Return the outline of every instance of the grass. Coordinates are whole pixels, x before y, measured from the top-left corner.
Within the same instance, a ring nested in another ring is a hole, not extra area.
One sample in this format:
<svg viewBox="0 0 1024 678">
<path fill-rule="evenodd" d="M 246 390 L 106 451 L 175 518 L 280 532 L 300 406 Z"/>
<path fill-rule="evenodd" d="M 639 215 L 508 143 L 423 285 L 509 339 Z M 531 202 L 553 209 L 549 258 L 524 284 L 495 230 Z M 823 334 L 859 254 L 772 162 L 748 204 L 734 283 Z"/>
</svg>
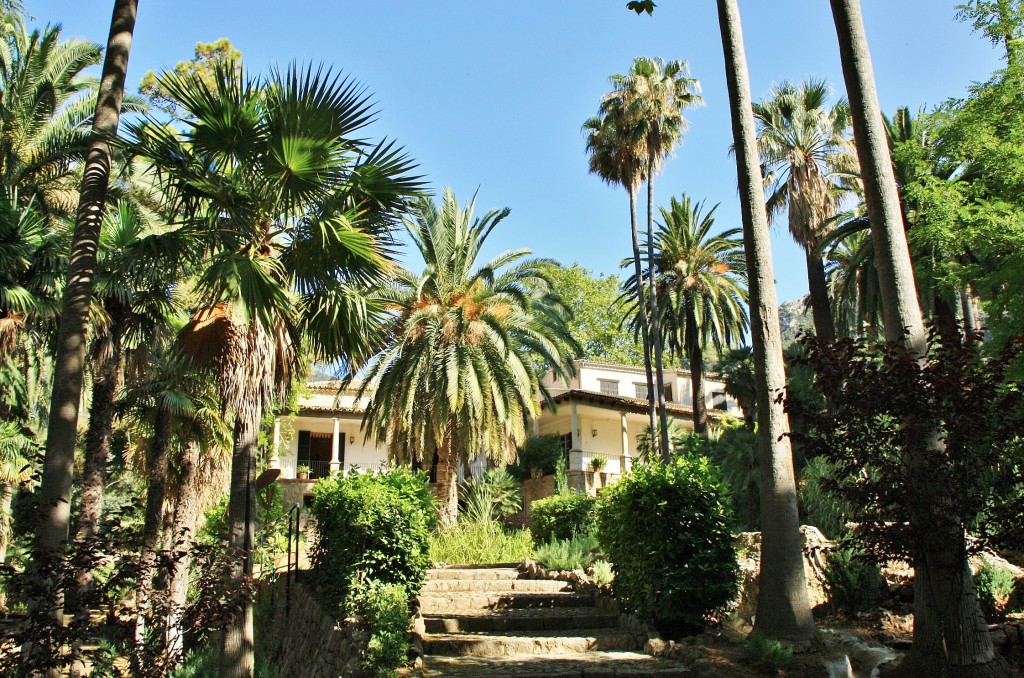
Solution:
<svg viewBox="0 0 1024 678">
<path fill-rule="evenodd" d="M 509 562 L 517 562 L 533 556 L 533 545 L 529 530 L 506 529 L 499 522 L 468 522 L 464 521 L 449 529 L 437 531 L 430 538 L 430 558 L 433 563 L 441 562 L 449 564 L 479 564 Z"/>
</svg>

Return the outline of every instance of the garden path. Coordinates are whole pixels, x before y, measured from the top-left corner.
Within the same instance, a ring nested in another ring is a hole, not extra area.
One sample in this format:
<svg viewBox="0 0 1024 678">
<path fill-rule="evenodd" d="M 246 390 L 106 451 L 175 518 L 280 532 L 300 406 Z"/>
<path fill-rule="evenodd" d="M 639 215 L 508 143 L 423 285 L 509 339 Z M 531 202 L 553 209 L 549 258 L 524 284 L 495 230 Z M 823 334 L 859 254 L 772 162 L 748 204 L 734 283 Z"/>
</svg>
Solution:
<svg viewBox="0 0 1024 678">
<path fill-rule="evenodd" d="M 423 675 L 438 678 L 545 676 L 551 678 L 638 676 L 672 677 L 693 675 L 677 663 L 648 656 L 640 652 L 646 639 L 618 627 L 618 613 L 600 609 L 594 596 L 573 591 L 565 582 L 525 578 L 513 563 L 497 565 L 455 566 L 430 571 L 419 599 L 424 625 L 423 644 L 425 653 Z"/>
</svg>

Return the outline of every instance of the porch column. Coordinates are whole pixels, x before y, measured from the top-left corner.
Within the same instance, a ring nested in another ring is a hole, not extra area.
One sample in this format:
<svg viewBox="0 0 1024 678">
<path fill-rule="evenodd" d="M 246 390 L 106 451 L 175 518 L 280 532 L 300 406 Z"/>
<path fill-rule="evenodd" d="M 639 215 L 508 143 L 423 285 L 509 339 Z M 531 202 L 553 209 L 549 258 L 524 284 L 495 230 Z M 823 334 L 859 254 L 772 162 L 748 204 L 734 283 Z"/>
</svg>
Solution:
<svg viewBox="0 0 1024 678">
<path fill-rule="evenodd" d="M 333 418 L 333 425 L 330 470 L 332 475 L 338 471 L 340 467 L 340 423 L 338 418 Z"/>
<path fill-rule="evenodd" d="M 574 451 L 578 451 L 582 449 L 579 426 L 580 426 L 578 415 L 577 406 L 576 402 L 571 402 L 571 440 L 572 444 L 571 449 Z"/>
<path fill-rule="evenodd" d="M 533 435 L 535 436 L 539 435 L 539 417 L 531 416 L 531 430 Z"/>
<path fill-rule="evenodd" d="M 627 414 L 624 412 L 620 412 L 621 443 L 620 473 L 625 474 L 630 470 L 628 466 L 631 462 L 629 452 L 629 444 Z"/>
<path fill-rule="evenodd" d="M 272 469 L 276 469 L 280 468 L 279 452 L 281 440 L 280 423 L 279 419 L 275 418 L 273 430 L 273 436 L 269 466 Z"/>
</svg>

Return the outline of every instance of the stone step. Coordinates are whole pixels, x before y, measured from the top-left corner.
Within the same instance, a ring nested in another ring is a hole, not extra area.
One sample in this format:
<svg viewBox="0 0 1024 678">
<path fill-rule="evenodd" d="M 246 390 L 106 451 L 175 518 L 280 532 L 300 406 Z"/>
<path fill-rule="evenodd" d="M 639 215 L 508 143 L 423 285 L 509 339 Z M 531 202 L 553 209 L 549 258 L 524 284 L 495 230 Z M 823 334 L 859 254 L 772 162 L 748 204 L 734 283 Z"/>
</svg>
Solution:
<svg viewBox="0 0 1024 678">
<path fill-rule="evenodd" d="M 581 629 L 569 631 L 539 631 L 527 636 L 510 633 L 470 634 L 426 634 L 423 638 L 424 651 L 428 655 L 492 657 L 502 657 L 517 655 L 583 653 L 597 651 L 609 652 L 638 650 L 643 648 L 639 636 L 614 629 Z"/>
<path fill-rule="evenodd" d="M 427 581 L 438 580 L 494 580 L 517 579 L 523 574 L 515 567 L 475 567 L 469 568 L 457 566 L 452 567 L 429 569 L 427 575 Z"/>
<path fill-rule="evenodd" d="M 618 616 L 613 612 L 601 612 L 593 608 L 563 609 L 513 609 L 489 613 L 428 615 L 424 617 L 425 628 L 428 633 L 465 633 L 560 630 L 599 628 L 608 628 L 617 626 Z"/>
<path fill-rule="evenodd" d="M 447 593 L 422 593 L 419 597 L 421 613 L 425 615 L 435 615 L 440 613 L 479 610 L 490 610 L 536 608 L 558 608 L 591 607 L 595 605 L 594 596 L 587 594 L 579 594 L 571 592 L 543 593 L 520 592 L 481 594 L 451 592 Z"/>
<path fill-rule="evenodd" d="M 566 582 L 551 580 L 505 579 L 458 579 L 436 580 L 428 579 L 424 584 L 422 591 L 428 593 L 466 592 L 488 594 L 512 592 L 535 592 L 552 593 L 573 590 Z"/>
<path fill-rule="evenodd" d="M 645 676 L 660 678 L 694 678 L 694 674 L 677 663 L 635 652 L 588 652 L 576 654 L 523 656 L 496 658 L 476 657 L 439 657 L 429 656 L 425 658 L 425 673 L 434 678 L 520 678 L 527 677 L 560 678 L 639 678 Z"/>
</svg>

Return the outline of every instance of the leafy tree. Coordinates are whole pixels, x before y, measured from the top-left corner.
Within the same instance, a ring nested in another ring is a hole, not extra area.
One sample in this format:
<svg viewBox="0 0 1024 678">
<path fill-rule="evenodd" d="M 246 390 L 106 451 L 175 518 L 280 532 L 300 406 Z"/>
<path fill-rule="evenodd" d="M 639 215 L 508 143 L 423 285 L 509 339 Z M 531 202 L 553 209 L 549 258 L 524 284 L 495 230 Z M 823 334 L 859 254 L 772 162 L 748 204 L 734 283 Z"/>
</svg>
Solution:
<svg viewBox="0 0 1024 678">
<path fill-rule="evenodd" d="M 695 204 L 684 194 L 681 199 L 672 198 L 670 207 L 661 209 L 662 222 L 656 234 L 652 272 L 660 291 L 658 312 L 664 328 L 663 340 L 671 354 L 687 361 L 691 374 L 694 429 L 698 434 L 707 435 L 707 416 L 704 381 L 704 352 L 709 346 L 719 352 L 737 343 L 747 329 L 747 315 L 743 305 L 746 300 L 746 265 L 738 228 L 711 235 L 717 205 L 704 213 L 704 203 Z M 636 294 L 637 281 L 630 277 L 625 288 Z"/>
<path fill-rule="evenodd" d="M 358 396 L 372 395 L 363 420 L 369 433 L 401 460 L 437 458 L 440 523 L 445 528 L 457 522 L 457 479 L 459 466 L 483 453 L 497 463 L 507 463 L 525 439 L 527 419 L 538 416 L 542 398 L 551 405 L 549 395 L 538 379 L 535 361 L 542 361 L 567 380 L 573 374 L 572 356 L 579 351 L 566 326 L 567 312 L 544 273 L 551 262 L 529 258 L 529 249 L 511 250 L 483 263 L 479 255 L 488 237 L 509 212 L 497 209 L 474 218 L 475 199 L 463 208 L 447 189 L 440 205 L 423 199 L 414 218 L 405 220 L 405 228 L 426 266 L 422 273 L 397 268 L 393 282 L 379 293 L 392 312 L 388 333 L 393 341 L 370 363 Z"/>
<path fill-rule="evenodd" d="M 242 74 L 242 53 L 225 37 L 210 43 L 198 42 L 195 47 L 193 60 L 179 62 L 172 71 L 179 77 L 199 77 L 207 87 L 212 89 L 216 82 L 218 70 L 232 72 L 239 78 Z M 161 77 L 155 71 L 148 71 L 143 77 L 139 86 L 139 92 L 148 99 L 151 105 L 172 116 L 180 116 L 182 112 L 175 98 L 161 82 Z"/>
<path fill-rule="evenodd" d="M 785 82 L 773 86 L 769 97 L 754 106 L 760 154 L 770 188 L 767 206 L 770 220 L 775 220 L 783 211 L 787 212 L 790 234 L 805 249 L 811 305 L 817 336 L 830 340 L 836 338 L 822 258 L 814 251 L 817 243 L 831 228 L 851 174 L 856 170 L 852 142 L 848 137 L 849 111 L 845 101 L 841 100 L 832 106 L 828 105 L 829 86 L 822 80 L 807 80 L 797 85 Z"/>
<path fill-rule="evenodd" d="M 284 391 L 300 364 L 300 347 L 315 360 L 346 365 L 364 360 L 378 348 L 381 336 L 375 329 L 382 311 L 364 292 L 391 264 L 391 226 L 421 185 L 410 173 L 412 164 L 392 142 L 372 146 L 354 137 L 373 120 L 367 98 L 357 84 L 321 68 L 293 65 L 264 79 L 218 67 L 213 85 L 197 75 L 164 74 L 160 82 L 190 121 L 181 132 L 152 120 L 132 126 L 136 152 L 159 173 L 170 212 L 182 220 L 181 235 L 202 245 L 202 272 L 195 284 L 195 310 L 179 341 L 198 364 L 213 369 L 225 408 L 234 415 L 234 448 L 231 461 L 230 546 L 236 556 L 230 587 L 239 590 L 252 565 L 244 555 L 252 549 L 257 440 L 263 413 L 273 401 L 284 401 Z M 252 602 L 242 595 L 235 620 L 225 631 L 221 676 L 249 676 L 252 670 Z"/>
<path fill-rule="evenodd" d="M 582 349 L 579 358 L 616 364 L 641 365 L 644 360 L 642 343 L 635 334 L 624 327 L 625 309 L 620 302 L 620 281 L 614 274 L 596 275 L 577 263 L 570 266 L 549 266 L 544 273 L 551 281 L 552 288 L 572 314 L 567 323 L 570 332 Z"/>
</svg>

